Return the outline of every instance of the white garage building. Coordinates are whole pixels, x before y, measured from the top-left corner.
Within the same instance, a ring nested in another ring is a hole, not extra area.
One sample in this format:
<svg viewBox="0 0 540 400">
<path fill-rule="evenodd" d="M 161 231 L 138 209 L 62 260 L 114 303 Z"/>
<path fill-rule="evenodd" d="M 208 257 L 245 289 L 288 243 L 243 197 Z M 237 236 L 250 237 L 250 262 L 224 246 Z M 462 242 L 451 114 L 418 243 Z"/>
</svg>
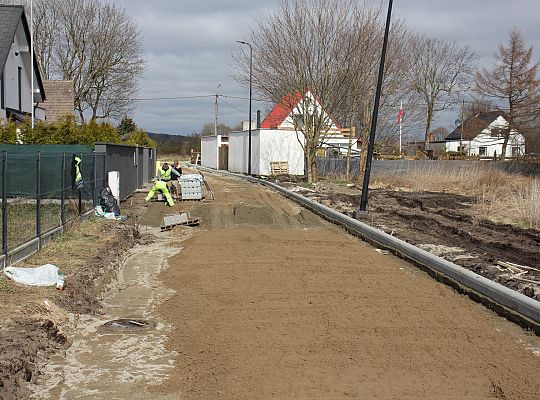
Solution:
<svg viewBox="0 0 540 400">
<path fill-rule="evenodd" d="M 326 114 L 313 94 L 308 90 L 304 96 L 298 93 L 284 97 L 274 108 L 256 129 L 251 131 L 251 173 L 255 175 L 271 175 L 271 162 L 287 162 L 289 175 L 304 175 L 304 153 L 300 143 L 304 141 L 302 132 L 297 132 L 294 127 L 294 122 L 301 114 L 302 101 L 309 98 L 309 104 L 313 104 L 309 113 L 324 112 L 330 125 L 326 133 L 321 136 L 321 147 L 331 147 L 340 149 L 347 148 L 349 141 L 353 144 L 352 150 L 358 150 L 357 138 L 349 139 L 349 130 L 343 130 Z M 244 129 L 243 131 L 232 132 L 227 136 L 222 135 L 203 137 L 201 141 L 201 164 L 207 167 L 227 170 L 231 172 L 248 173 L 248 151 L 249 131 Z"/>
</svg>

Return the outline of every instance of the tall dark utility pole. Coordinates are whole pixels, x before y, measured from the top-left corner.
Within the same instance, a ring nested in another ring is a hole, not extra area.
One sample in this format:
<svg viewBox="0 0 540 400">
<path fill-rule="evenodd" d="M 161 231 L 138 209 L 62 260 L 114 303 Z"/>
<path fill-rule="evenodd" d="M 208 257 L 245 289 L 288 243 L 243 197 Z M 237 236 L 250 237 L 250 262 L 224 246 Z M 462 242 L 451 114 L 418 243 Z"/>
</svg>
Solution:
<svg viewBox="0 0 540 400">
<path fill-rule="evenodd" d="M 248 122 L 249 124 L 248 147 L 248 174 L 251 175 L 251 149 L 252 127 L 252 116 L 251 118 L 252 110 L 252 47 L 250 43 L 243 41 L 237 41 L 238 43 L 249 46 L 250 50 L 250 60 L 249 83 L 249 118 Z"/>
<path fill-rule="evenodd" d="M 368 148 L 368 153 L 366 159 L 366 165 L 363 182 L 360 205 L 357 212 L 365 212 L 367 209 L 368 195 L 368 191 L 370 175 L 373 154 L 376 129 L 382 86 L 384 74 L 384 69 L 387 45 L 390 25 L 393 0 L 389 0 L 387 17 L 380 64 L 373 112 L 370 133 Z"/>
</svg>

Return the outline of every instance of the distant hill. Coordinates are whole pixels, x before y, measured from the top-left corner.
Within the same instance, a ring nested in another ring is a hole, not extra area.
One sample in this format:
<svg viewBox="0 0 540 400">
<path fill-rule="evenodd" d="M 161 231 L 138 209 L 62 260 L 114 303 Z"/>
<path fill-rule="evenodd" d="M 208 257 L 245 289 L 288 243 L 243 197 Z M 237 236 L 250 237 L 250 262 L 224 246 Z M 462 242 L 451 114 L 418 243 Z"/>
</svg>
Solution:
<svg viewBox="0 0 540 400">
<path fill-rule="evenodd" d="M 147 132 L 148 136 L 156 142 L 157 148 L 159 154 L 179 154 L 185 156 L 190 155 L 191 148 L 195 151 L 200 151 L 200 137 L 195 135 L 187 136 L 166 134 Z"/>
</svg>

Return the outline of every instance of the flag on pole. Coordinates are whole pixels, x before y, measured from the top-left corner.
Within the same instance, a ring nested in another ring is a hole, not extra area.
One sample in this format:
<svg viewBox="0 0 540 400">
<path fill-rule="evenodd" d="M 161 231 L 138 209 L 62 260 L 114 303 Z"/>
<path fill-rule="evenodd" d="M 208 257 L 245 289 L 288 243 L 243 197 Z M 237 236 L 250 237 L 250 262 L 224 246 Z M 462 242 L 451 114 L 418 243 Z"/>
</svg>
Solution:
<svg viewBox="0 0 540 400">
<path fill-rule="evenodd" d="M 405 113 L 403 107 L 401 103 L 400 109 L 398 113 L 398 117 L 397 118 L 398 124 L 401 124 Z"/>
</svg>

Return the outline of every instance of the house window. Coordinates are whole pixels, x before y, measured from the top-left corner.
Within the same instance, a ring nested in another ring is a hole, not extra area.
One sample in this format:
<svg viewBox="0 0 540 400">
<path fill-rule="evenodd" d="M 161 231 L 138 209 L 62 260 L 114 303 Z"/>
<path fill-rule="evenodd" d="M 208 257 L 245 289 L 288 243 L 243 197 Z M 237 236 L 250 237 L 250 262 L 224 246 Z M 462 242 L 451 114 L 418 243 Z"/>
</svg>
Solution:
<svg viewBox="0 0 540 400">
<path fill-rule="evenodd" d="M 22 68 L 20 67 L 18 67 L 18 108 L 21 113 L 22 111 Z"/>
<path fill-rule="evenodd" d="M 487 154 L 487 147 L 479 147 L 479 156 L 486 156 Z"/>
<path fill-rule="evenodd" d="M 513 146 L 512 149 L 512 157 L 516 157 L 520 155 L 520 148 L 517 146 Z"/>
</svg>

